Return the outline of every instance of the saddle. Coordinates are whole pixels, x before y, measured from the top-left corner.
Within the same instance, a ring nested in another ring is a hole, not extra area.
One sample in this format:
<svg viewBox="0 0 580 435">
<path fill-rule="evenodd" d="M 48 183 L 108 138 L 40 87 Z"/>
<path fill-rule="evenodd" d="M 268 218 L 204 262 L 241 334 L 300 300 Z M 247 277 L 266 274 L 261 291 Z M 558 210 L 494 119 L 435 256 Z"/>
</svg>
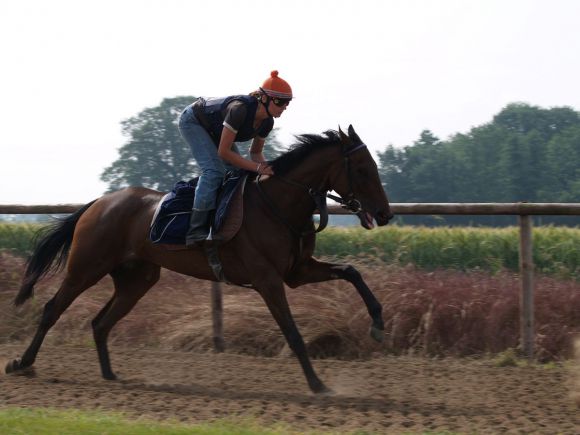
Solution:
<svg viewBox="0 0 580 435">
<path fill-rule="evenodd" d="M 149 239 L 156 244 L 181 245 L 174 248 L 185 248 L 185 238 L 191 217 L 196 188 L 199 176 L 187 182 L 183 181 L 177 182 L 172 190 L 163 197 L 158 204 L 150 226 Z M 249 172 L 242 170 L 228 172 L 218 193 L 217 206 L 210 234 L 211 239 L 218 241 L 222 243 L 231 240 L 240 229 L 243 218 L 243 192 Z"/>
</svg>

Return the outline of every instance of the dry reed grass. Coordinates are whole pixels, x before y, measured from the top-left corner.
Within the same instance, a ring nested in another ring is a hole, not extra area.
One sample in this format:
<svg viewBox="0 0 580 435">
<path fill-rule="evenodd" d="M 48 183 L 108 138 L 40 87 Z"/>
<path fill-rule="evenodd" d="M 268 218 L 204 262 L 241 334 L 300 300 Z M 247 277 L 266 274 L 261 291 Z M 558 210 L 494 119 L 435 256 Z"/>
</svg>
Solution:
<svg viewBox="0 0 580 435">
<path fill-rule="evenodd" d="M 371 259 L 353 260 L 383 306 L 387 338 L 380 344 L 373 342 L 368 335 L 370 320 L 362 301 L 350 284 L 338 281 L 310 285 L 288 291 L 288 298 L 296 320 L 312 356 L 316 358 L 365 359 L 380 354 L 417 354 L 431 356 L 462 356 L 501 352 L 518 346 L 518 309 L 519 287 L 517 275 L 512 273 L 461 272 L 449 270 L 424 271 L 411 267 L 389 266 Z M 143 346 L 194 351 L 210 351 L 213 346 L 210 305 L 210 284 L 164 270 L 161 280 L 125 319 L 118 324 L 111 334 L 111 343 L 126 346 Z M 580 335 L 580 282 L 539 276 L 536 281 L 536 347 L 538 358 L 543 361 L 572 358 L 574 339 Z M 236 287 L 224 286 L 224 331 L 227 351 L 262 356 L 288 355 L 284 339 L 257 293 Z M 11 305 L 23 271 L 23 259 L 0 253 L 0 342 L 28 341 L 32 336 L 43 305 L 57 290 L 63 275 L 47 278 L 37 286 L 37 296 L 18 310 Z M 67 343 L 93 346 L 90 321 L 111 295 L 112 281 L 107 277 L 80 297 L 62 317 L 47 337 L 48 343 Z"/>
</svg>

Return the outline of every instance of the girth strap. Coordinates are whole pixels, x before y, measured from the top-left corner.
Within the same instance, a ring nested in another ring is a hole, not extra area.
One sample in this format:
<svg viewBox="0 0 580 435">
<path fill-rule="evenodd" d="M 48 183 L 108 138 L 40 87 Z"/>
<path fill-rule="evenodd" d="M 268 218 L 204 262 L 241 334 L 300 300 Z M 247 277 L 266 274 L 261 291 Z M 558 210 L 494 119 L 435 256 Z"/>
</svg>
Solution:
<svg viewBox="0 0 580 435">
<path fill-rule="evenodd" d="M 205 241 L 204 244 L 204 248 L 208 261 L 208 263 L 212 270 L 216 278 L 219 282 L 223 282 L 229 285 L 235 285 L 246 288 L 254 288 L 254 286 L 250 284 L 236 284 L 231 282 L 227 279 L 223 270 L 223 267 L 218 255 L 218 243 L 211 241 Z"/>
</svg>

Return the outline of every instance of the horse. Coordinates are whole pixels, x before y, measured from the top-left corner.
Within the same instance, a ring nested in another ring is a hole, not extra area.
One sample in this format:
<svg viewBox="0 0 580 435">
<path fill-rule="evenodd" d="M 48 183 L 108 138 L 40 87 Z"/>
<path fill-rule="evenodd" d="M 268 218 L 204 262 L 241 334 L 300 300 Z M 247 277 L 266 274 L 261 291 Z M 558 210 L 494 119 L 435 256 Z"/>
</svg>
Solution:
<svg viewBox="0 0 580 435">
<path fill-rule="evenodd" d="M 313 258 L 316 234 L 313 215 L 320 201 L 313 201 L 316 192 L 335 191 L 340 197 L 334 196 L 359 217 L 361 225 L 367 229 L 386 225 L 393 216 L 373 156 L 350 125 L 347 132 L 330 130 L 320 135 L 307 134 L 296 137 L 297 142 L 291 149 L 271 162 L 275 175 L 264 179 L 260 176 L 247 182 L 243 198 L 244 215 L 240 229 L 234 237 L 217 248 L 224 272 L 230 283 L 253 288 L 260 294 L 300 364 L 312 393 L 331 393 L 314 371 L 301 335 L 295 323 L 286 298 L 285 285 L 294 288 L 305 284 L 340 279 L 348 281 L 355 287 L 365 304 L 372 321 L 370 332 L 373 339 L 381 341 L 384 334 L 382 307 L 353 265 L 323 262 Z M 97 198 L 50 227 L 37 240 L 14 303 L 17 307 L 33 296 L 34 285 L 45 275 L 66 265 L 65 276 L 57 292 L 45 305 L 36 333 L 21 358 L 10 360 L 5 367 L 5 373 L 19 372 L 32 366 L 48 331 L 76 298 L 109 273 L 115 286 L 112 296 L 92 321 L 92 329 L 102 376 L 106 380 L 117 380 L 111 366 L 107 343 L 108 335 L 117 322 L 129 313 L 136 304 L 160 278 L 160 267 L 204 280 L 217 281 L 202 246 L 190 249 L 170 250 L 149 240 L 148 234 L 153 214 L 164 193 L 141 187 L 129 187 Z"/>
</svg>

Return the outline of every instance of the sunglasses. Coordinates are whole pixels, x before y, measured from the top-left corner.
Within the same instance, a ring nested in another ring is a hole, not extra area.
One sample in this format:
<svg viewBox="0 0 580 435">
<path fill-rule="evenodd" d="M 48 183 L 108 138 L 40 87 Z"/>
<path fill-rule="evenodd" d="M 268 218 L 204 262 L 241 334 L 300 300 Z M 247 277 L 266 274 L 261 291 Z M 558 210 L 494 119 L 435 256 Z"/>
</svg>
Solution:
<svg viewBox="0 0 580 435">
<path fill-rule="evenodd" d="M 289 104 L 291 100 L 291 98 L 282 98 L 272 97 L 271 100 L 275 105 L 279 107 L 283 107 Z"/>
</svg>

